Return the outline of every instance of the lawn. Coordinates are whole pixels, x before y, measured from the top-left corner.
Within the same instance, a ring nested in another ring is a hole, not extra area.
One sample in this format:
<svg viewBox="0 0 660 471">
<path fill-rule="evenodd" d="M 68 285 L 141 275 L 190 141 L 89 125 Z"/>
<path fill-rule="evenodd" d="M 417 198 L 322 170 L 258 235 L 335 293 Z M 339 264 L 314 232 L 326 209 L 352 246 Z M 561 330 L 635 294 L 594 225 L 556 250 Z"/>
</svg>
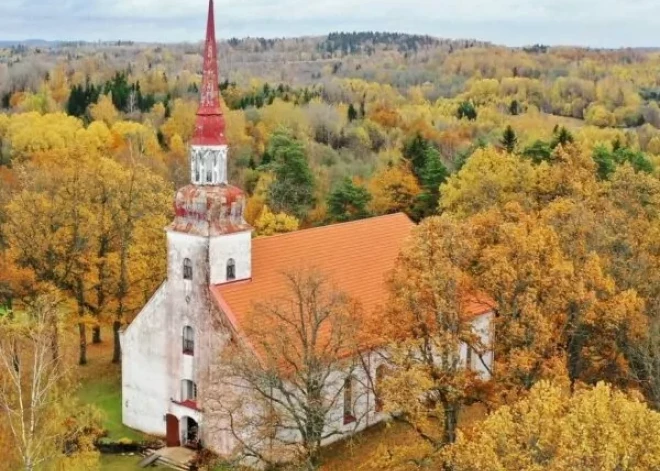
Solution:
<svg viewBox="0 0 660 471">
<path fill-rule="evenodd" d="M 104 471 L 138 471 L 144 469 L 154 471 L 162 471 L 170 469 L 162 466 L 153 466 L 145 468 L 139 468 L 138 463 L 142 460 L 140 456 L 103 455 L 101 458 L 101 469 Z"/>
<path fill-rule="evenodd" d="M 122 424 L 121 397 L 121 385 L 117 378 L 112 378 L 105 377 L 95 380 L 88 380 L 83 383 L 78 393 L 78 395 L 82 402 L 95 405 L 104 412 L 105 419 L 104 426 L 108 432 L 108 438 L 115 440 L 126 438 L 135 441 L 141 441 L 145 439 L 144 435 L 127 427 Z"/>
<path fill-rule="evenodd" d="M 104 426 L 108 432 L 108 438 L 115 440 L 125 438 L 135 441 L 142 441 L 148 438 L 143 434 L 127 427 L 122 424 L 122 411 L 120 366 L 111 364 L 112 345 L 110 331 L 105 331 L 106 336 L 102 345 L 88 345 L 88 365 L 79 368 L 81 386 L 78 392 L 79 399 L 86 404 L 92 404 L 102 410 L 105 417 Z"/>
</svg>

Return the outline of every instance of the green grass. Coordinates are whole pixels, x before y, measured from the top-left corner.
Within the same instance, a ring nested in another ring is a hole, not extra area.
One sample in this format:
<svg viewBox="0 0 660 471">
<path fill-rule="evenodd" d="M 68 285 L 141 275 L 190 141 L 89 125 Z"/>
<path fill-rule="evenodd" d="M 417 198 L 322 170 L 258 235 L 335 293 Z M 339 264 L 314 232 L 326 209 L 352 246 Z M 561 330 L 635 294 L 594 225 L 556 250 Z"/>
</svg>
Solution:
<svg viewBox="0 0 660 471">
<path fill-rule="evenodd" d="M 100 460 L 101 464 L 101 471 L 137 471 L 145 469 L 152 471 L 163 471 L 169 469 L 161 466 L 155 466 L 144 468 L 137 467 L 142 457 L 137 455 L 133 456 L 107 455 L 103 455 Z"/>
<path fill-rule="evenodd" d="M 98 345 L 88 344 L 88 365 L 79 368 L 80 388 L 78 392 L 78 397 L 82 403 L 94 405 L 104 413 L 104 421 L 103 426 L 107 430 L 109 439 L 116 440 L 124 438 L 136 441 L 143 441 L 149 438 L 145 435 L 122 425 L 121 371 L 119 365 L 111 364 L 112 352 L 112 339 L 109 329 L 103 331 L 104 342 Z"/>
<path fill-rule="evenodd" d="M 80 400 L 86 404 L 93 404 L 104 412 L 104 427 L 108 432 L 108 438 L 115 440 L 126 438 L 135 441 L 143 441 L 146 437 L 141 433 L 133 430 L 123 425 L 122 420 L 121 386 L 118 377 L 101 377 L 84 381 L 78 393 Z"/>
</svg>

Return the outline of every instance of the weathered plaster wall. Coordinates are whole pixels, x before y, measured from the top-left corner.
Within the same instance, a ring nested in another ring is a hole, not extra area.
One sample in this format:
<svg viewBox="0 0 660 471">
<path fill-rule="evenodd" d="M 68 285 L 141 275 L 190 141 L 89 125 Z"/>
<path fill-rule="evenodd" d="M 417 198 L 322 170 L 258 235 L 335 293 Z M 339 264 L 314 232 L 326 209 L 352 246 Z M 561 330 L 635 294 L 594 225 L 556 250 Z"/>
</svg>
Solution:
<svg viewBox="0 0 660 471">
<path fill-rule="evenodd" d="M 481 360 L 478 355 L 473 353 L 470 367 L 473 371 L 478 372 L 483 379 L 487 380 L 491 379 L 490 371 L 492 371 L 494 360 L 493 342 L 494 338 L 493 331 L 493 313 L 487 313 L 474 319 L 472 323 L 474 332 L 480 337 L 482 345 L 488 349 L 482 356 Z M 467 348 L 464 346 L 462 353 L 464 359 L 467 360 Z"/>
<path fill-rule="evenodd" d="M 236 266 L 236 280 L 246 280 L 251 278 L 251 269 L 252 259 L 251 255 L 252 239 L 252 235 L 251 230 L 237 233 L 211 238 L 210 245 L 210 281 L 212 285 L 223 283 L 227 281 L 227 263 L 229 259 L 234 259 Z"/>
<path fill-rule="evenodd" d="M 167 283 L 164 283 L 158 290 L 129 327 L 121 334 L 122 358 L 122 411 L 123 423 L 132 428 L 154 435 L 164 435 L 166 431 L 164 418 L 169 402 L 167 387 L 167 348 L 168 340 L 164 326 L 165 322 L 167 291 Z"/>
<path fill-rule="evenodd" d="M 190 417 L 198 422 L 202 441 L 206 445 L 210 438 L 205 427 L 205 391 L 208 387 L 209 368 L 212 361 L 219 356 L 228 337 L 228 328 L 211 298 L 209 272 L 209 238 L 189 235 L 171 231 L 168 235 L 168 288 L 167 303 L 168 321 L 166 325 L 167 349 L 167 367 L 170 403 L 167 411 L 180 419 Z M 181 400 L 181 380 L 190 380 L 196 382 L 198 393 L 197 406 L 199 411 L 174 403 Z M 183 354 L 182 334 L 185 326 L 193 327 L 195 345 L 194 356 Z M 193 269 L 193 280 L 185 280 L 183 276 L 183 264 L 186 257 L 192 261 Z M 216 245 L 220 244 L 227 237 L 230 245 L 241 244 L 241 238 L 231 235 L 217 238 Z"/>
</svg>

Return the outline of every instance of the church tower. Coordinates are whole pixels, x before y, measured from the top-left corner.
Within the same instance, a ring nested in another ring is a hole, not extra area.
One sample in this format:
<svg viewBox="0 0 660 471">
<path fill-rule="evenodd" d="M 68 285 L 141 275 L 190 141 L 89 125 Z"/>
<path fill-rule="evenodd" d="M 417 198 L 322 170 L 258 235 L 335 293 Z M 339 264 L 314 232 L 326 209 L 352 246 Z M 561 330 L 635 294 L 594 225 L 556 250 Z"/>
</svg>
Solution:
<svg viewBox="0 0 660 471">
<path fill-rule="evenodd" d="M 209 12 L 203 58 L 203 73 L 199 107 L 190 152 L 191 182 L 177 191 L 174 203 L 175 219 L 167 228 L 167 280 L 122 335 L 122 384 L 123 422 L 130 426 L 155 435 L 166 435 L 168 446 L 176 446 L 207 439 L 203 413 L 209 366 L 227 336 L 225 331 L 218 335 L 218 308 L 211 296 L 210 286 L 252 280 L 251 260 L 252 228 L 244 219 L 246 196 L 242 190 L 228 183 L 228 150 L 219 86 L 213 0 L 209 0 Z"/>
<path fill-rule="evenodd" d="M 211 347 L 217 340 L 214 334 L 214 302 L 210 295 L 210 286 L 250 280 L 252 275 L 251 264 L 252 228 L 244 219 L 246 196 L 242 190 L 228 183 L 228 145 L 225 135 L 225 121 L 220 101 L 218 63 L 213 0 L 209 0 L 206 38 L 203 55 L 203 72 L 199 106 L 189 154 L 191 174 L 190 184 L 178 190 L 174 200 L 175 219 L 167 229 L 168 262 L 166 300 L 162 311 L 166 346 L 164 362 L 167 372 L 167 396 L 170 400 L 168 420 L 168 444 L 184 443 L 189 430 L 194 428 L 198 437 L 204 438 L 203 411 L 203 397 L 208 369 L 214 351 Z"/>
<path fill-rule="evenodd" d="M 252 230 L 243 217 L 247 197 L 242 190 L 228 183 L 228 147 L 225 135 L 225 121 L 220 102 L 217 48 L 215 33 L 214 8 L 213 0 L 210 0 L 205 45 L 203 55 L 203 73 L 199 107 L 190 152 L 191 184 L 179 190 L 175 200 L 176 219 L 168 229 L 169 264 L 168 269 L 168 280 L 192 281 L 190 289 L 206 289 L 211 285 L 251 279 L 251 240 Z"/>
</svg>

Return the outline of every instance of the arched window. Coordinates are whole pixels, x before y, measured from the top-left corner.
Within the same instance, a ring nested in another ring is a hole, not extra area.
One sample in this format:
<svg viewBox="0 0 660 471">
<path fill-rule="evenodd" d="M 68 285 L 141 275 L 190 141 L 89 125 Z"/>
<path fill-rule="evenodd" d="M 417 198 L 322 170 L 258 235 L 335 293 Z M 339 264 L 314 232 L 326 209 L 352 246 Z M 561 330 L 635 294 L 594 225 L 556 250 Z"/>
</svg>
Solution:
<svg viewBox="0 0 660 471">
<path fill-rule="evenodd" d="M 185 260 L 184 258 L 183 269 L 183 278 L 186 280 L 192 280 L 193 278 L 193 269 L 192 262 L 190 259 L 186 258 Z"/>
<path fill-rule="evenodd" d="M 354 407 L 354 378 L 350 376 L 345 379 L 344 386 L 344 395 L 343 399 L 344 405 L 344 414 L 343 421 L 345 425 L 350 423 L 355 422 Z"/>
<path fill-rule="evenodd" d="M 194 332 L 192 327 L 186 326 L 183 330 L 183 353 L 189 355 L 194 355 Z"/>
<path fill-rule="evenodd" d="M 381 394 L 382 387 L 382 383 L 385 378 L 386 372 L 386 367 L 384 364 L 377 367 L 376 371 L 375 386 L 375 412 L 382 412 L 383 408 L 383 402 Z"/>
<path fill-rule="evenodd" d="M 231 281 L 236 279 L 236 268 L 234 259 L 229 259 L 227 263 L 227 281 Z"/>
<path fill-rule="evenodd" d="M 197 386 L 193 381 L 189 380 L 183 380 L 181 383 L 181 402 L 187 402 L 185 401 L 196 402 L 197 400 Z"/>
</svg>

